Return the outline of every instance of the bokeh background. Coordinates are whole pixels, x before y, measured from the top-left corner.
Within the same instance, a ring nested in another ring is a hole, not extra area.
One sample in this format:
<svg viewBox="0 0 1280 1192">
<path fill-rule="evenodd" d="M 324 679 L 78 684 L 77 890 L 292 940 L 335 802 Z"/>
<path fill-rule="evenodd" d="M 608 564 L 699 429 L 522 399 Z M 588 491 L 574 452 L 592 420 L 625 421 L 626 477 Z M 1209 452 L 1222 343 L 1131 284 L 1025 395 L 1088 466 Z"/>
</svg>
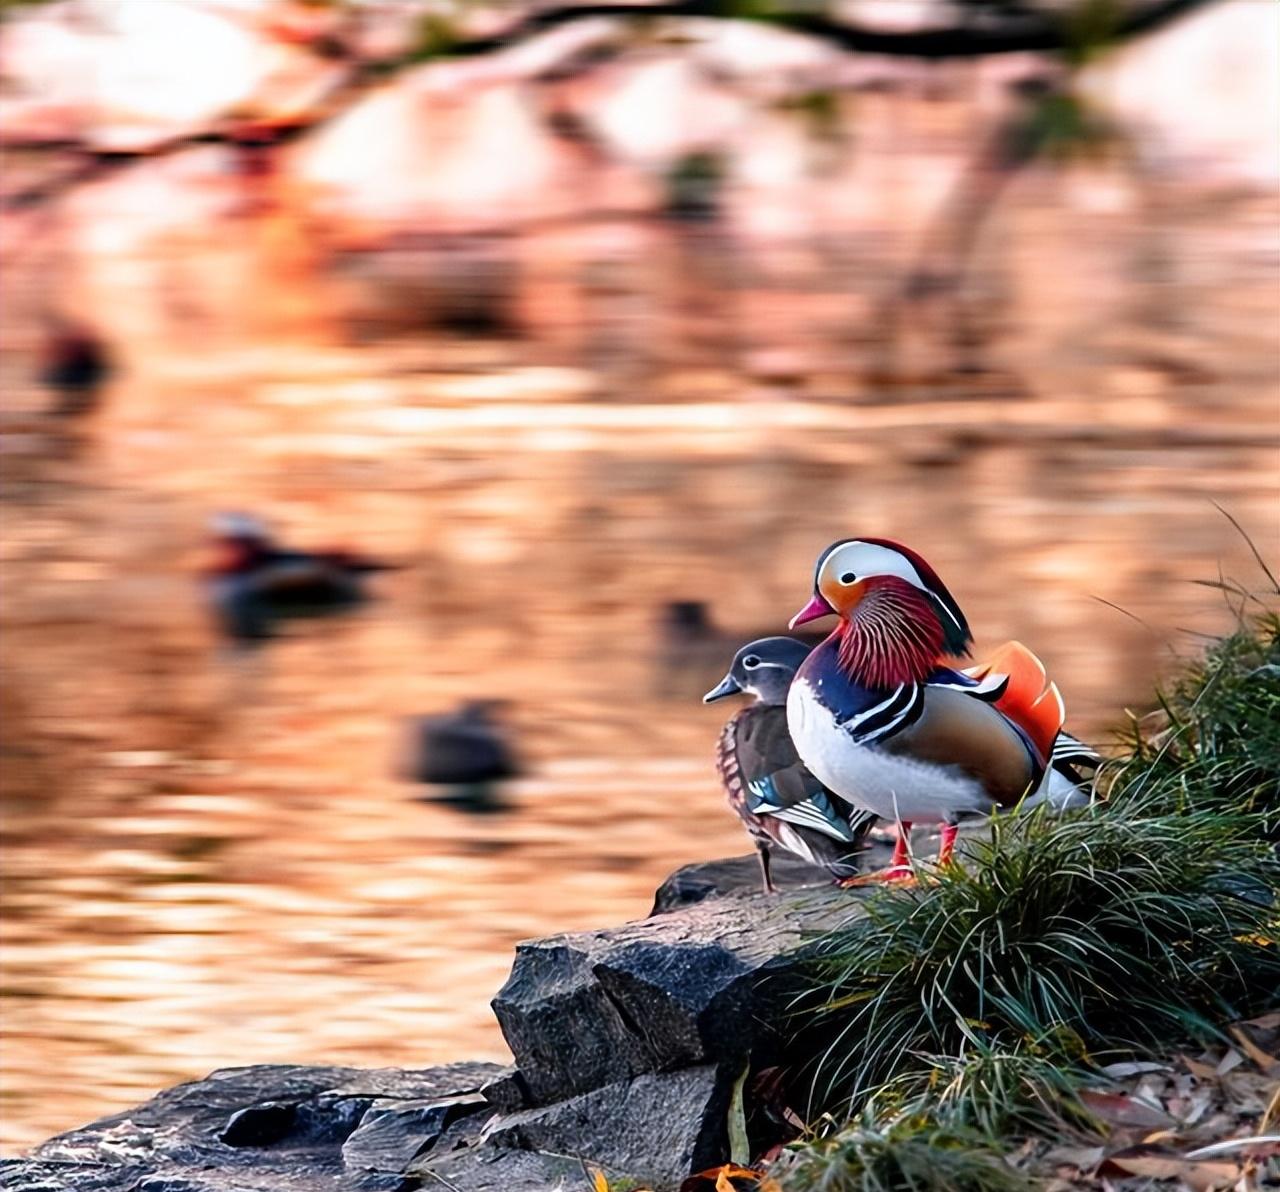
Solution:
<svg viewBox="0 0 1280 1192">
<path fill-rule="evenodd" d="M 1255 563 L 1218 502 L 1272 559 L 1279 547 L 1277 285 L 1280 280 L 1280 11 L 1271 0 L 833 1 L 828 7 L 691 3 L 623 13 L 445 0 L 57 0 L 5 6 L 0 38 L 3 534 L 3 1144 L 8 1152 L 220 1065 L 281 1060 L 411 1065 L 504 1052 L 487 1007 L 519 938 L 643 916 L 656 882 L 681 862 L 746 851 L 710 765 L 723 710 L 697 702 L 746 635 L 778 631 L 808 594 L 813 556 L 832 538 L 860 533 L 899 537 L 932 561 L 967 609 L 982 648 L 1016 635 L 1042 654 L 1065 691 L 1074 728 L 1097 742 L 1149 703 L 1152 680 L 1232 617 L 1218 575 L 1255 583 Z M 298 623 L 252 652 L 218 639 L 200 570 L 211 513 L 255 512 L 291 545 L 350 545 L 397 564 L 350 616 Z M 502 812 L 479 817 L 432 801 L 398 775 L 406 718 L 495 697 L 524 766 Z M 41 380 L 69 327 L 110 362 L 102 390 L 69 411 Z"/>
</svg>

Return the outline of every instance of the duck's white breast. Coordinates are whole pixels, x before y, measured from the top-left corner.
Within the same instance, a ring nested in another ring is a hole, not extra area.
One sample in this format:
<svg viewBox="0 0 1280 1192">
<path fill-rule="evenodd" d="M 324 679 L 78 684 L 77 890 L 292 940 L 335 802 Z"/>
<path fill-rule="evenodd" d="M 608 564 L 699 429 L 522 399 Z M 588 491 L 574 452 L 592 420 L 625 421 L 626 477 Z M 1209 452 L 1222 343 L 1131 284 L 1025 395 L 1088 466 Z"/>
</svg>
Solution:
<svg viewBox="0 0 1280 1192">
<path fill-rule="evenodd" d="M 937 822 L 989 809 L 990 803 L 976 780 L 950 767 L 941 766 L 900 753 L 889 753 L 877 747 L 860 745 L 849 732 L 836 723 L 833 713 L 821 703 L 810 681 L 799 677 L 789 689 L 787 705 L 788 727 L 799 756 L 809 770 L 834 793 L 846 801 L 890 820 Z"/>
</svg>

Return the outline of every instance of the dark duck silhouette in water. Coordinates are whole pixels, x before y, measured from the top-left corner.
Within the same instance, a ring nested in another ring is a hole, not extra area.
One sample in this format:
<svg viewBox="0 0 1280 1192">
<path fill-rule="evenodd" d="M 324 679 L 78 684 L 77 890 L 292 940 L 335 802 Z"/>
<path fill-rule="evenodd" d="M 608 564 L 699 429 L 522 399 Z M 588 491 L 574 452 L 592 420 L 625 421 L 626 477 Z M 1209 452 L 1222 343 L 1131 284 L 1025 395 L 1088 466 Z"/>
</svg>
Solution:
<svg viewBox="0 0 1280 1192">
<path fill-rule="evenodd" d="M 740 649 L 723 681 L 703 697 L 706 703 L 741 693 L 754 696 L 754 702 L 733 716 L 722 731 L 717 748 L 717 765 L 728 800 L 756 844 L 765 892 L 774 892 L 770 869 L 771 850 L 776 845 L 828 870 L 839 880 L 851 878 L 859 872 L 866 834 L 876 817 L 837 798 L 804 766 L 790 737 L 785 705 L 790 684 L 812 647 L 789 637 L 771 637 L 752 641 Z"/>
<path fill-rule="evenodd" d="M 51 412 L 60 417 L 72 417 L 90 412 L 96 407 L 101 389 L 109 380 L 112 370 L 110 356 L 102 339 L 84 324 L 59 316 L 51 319 L 45 345 L 40 377 L 41 383 L 55 393 L 57 400 Z"/>
<path fill-rule="evenodd" d="M 725 628 L 715 623 L 705 601 L 682 599 L 667 602 L 660 607 L 657 626 L 658 648 L 655 652 L 654 694 L 661 698 L 686 698 L 702 691 L 723 666 L 723 659 L 743 641 L 771 636 L 772 632 L 763 628 L 743 630 Z M 794 640 L 807 641 L 811 647 L 822 640 L 823 634 L 801 632 L 794 635 Z"/>
<path fill-rule="evenodd" d="M 288 618 L 324 615 L 350 608 L 366 599 L 365 582 L 369 574 L 394 569 L 389 565 L 344 549 L 309 552 L 280 546 L 258 519 L 244 514 L 233 513 L 216 516 L 212 525 L 216 557 L 207 575 L 211 602 L 223 632 L 235 642 L 247 646 L 273 637 L 280 622 Z"/>
<path fill-rule="evenodd" d="M 497 784 L 520 775 L 520 770 L 508 733 L 495 714 L 501 706 L 497 700 L 475 700 L 464 704 L 454 713 L 418 718 L 412 725 L 407 777 L 411 781 L 443 788 L 436 800 L 472 812 L 487 812 L 503 809 Z"/>
<path fill-rule="evenodd" d="M 1034 654 L 1018 642 L 1005 643 L 985 665 L 959 670 L 948 661 L 968 654 L 972 636 L 965 616 L 934 570 L 915 551 L 885 539 L 837 541 L 817 559 L 813 598 L 790 622 L 794 626 L 831 615 L 840 617 L 836 629 L 804 660 L 787 695 L 787 721 L 800 758 L 842 803 L 901 825 L 892 865 L 877 880 L 911 880 L 907 845 L 913 821 L 942 824 L 939 866 L 950 862 L 959 819 L 1046 803 L 1059 810 L 1088 802 L 1083 773 L 1097 768 L 1099 756 L 1062 730 L 1065 712 L 1061 696 Z"/>
</svg>

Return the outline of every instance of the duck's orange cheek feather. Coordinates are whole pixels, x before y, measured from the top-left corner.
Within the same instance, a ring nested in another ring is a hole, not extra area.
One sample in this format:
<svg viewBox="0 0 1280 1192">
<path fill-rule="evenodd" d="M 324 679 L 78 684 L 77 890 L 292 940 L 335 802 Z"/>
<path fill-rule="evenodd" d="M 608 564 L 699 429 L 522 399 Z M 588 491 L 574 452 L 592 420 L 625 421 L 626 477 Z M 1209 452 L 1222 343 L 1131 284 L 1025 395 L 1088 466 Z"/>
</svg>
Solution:
<svg viewBox="0 0 1280 1192">
<path fill-rule="evenodd" d="M 820 588 L 820 592 L 837 613 L 847 616 L 856 608 L 867 592 L 867 581 L 863 580 L 850 585 L 844 585 L 829 581 Z"/>
</svg>

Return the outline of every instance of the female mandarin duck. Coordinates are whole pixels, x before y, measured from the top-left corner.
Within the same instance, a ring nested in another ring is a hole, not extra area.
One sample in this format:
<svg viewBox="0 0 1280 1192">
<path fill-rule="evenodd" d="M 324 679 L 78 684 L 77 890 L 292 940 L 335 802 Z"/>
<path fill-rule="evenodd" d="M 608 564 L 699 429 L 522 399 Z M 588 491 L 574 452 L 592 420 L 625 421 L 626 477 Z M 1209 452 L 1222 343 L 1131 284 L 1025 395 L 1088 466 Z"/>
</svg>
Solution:
<svg viewBox="0 0 1280 1192">
<path fill-rule="evenodd" d="M 785 702 L 795 674 L 813 647 L 788 637 L 771 637 L 750 642 L 739 650 L 725 679 L 703 697 L 705 704 L 740 692 L 755 696 L 755 702 L 735 714 L 725 726 L 717 747 L 717 765 L 728 801 L 754 840 L 759 854 L 764 892 L 774 892 L 770 871 L 771 848 L 776 844 L 814 864 L 826 867 L 838 880 L 850 878 L 860 871 L 859 857 L 867 831 L 875 817 L 835 797 L 802 765 L 788 730 Z"/>
<path fill-rule="evenodd" d="M 837 541 L 818 558 L 813 599 L 791 621 L 793 627 L 831 614 L 839 615 L 839 625 L 801 664 L 787 698 L 788 725 L 801 761 L 840 799 L 902 825 L 893 859 L 881 880 L 910 878 L 907 843 L 912 822 L 929 821 L 943 825 L 938 864 L 950 862 L 959 819 L 1019 805 L 1026 807 L 1046 802 L 1060 809 L 1088 802 L 1077 767 L 1096 768 L 1098 756 L 1062 731 L 1064 707 L 1056 685 L 1047 683 L 1044 668 L 1032 653 L 1016 641 L 1002 646 L 985 666 L 955 670 L 944 659 L 968 655 L 972 636 L 961 609 L 934 570 L 916 552 L 889 540 L 865 538 Z"/>
</svg>

